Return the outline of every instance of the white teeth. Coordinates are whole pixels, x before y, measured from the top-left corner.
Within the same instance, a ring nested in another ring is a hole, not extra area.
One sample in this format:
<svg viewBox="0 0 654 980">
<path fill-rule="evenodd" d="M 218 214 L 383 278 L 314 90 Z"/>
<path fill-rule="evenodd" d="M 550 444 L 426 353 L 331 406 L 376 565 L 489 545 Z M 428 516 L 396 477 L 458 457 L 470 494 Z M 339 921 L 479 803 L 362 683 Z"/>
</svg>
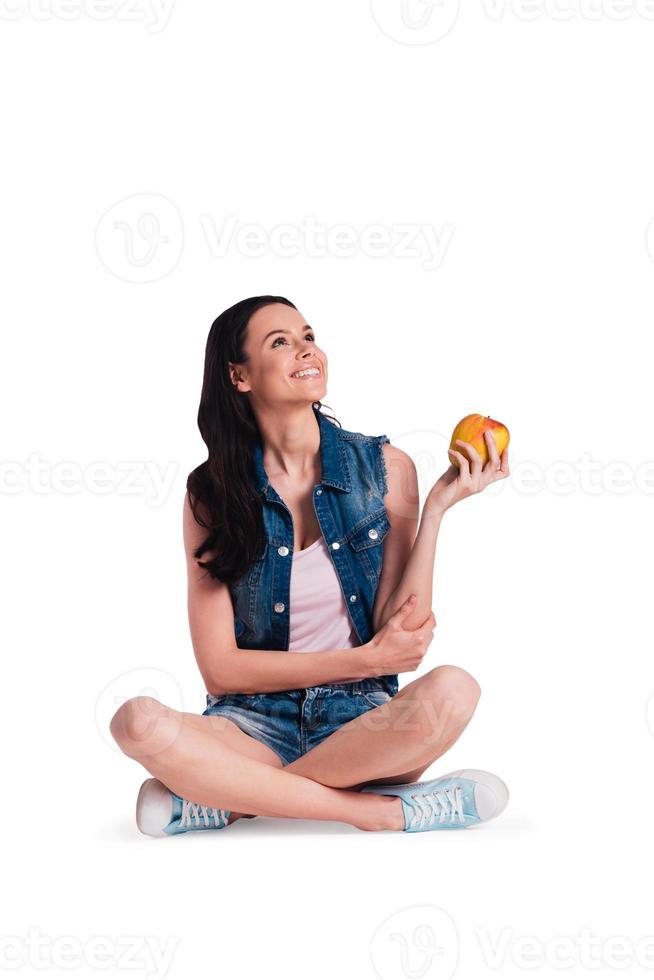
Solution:
<svg viewBox="0 0 654 980">
<path fill-rule="evenodd" d="M 320 371 L 314 367 L 310 369 L 302 370 L 298 372 L 293 373 L 291 376 L 295 378 L 298 378 L 310 375 L 319 375 Z"/>
</svg>

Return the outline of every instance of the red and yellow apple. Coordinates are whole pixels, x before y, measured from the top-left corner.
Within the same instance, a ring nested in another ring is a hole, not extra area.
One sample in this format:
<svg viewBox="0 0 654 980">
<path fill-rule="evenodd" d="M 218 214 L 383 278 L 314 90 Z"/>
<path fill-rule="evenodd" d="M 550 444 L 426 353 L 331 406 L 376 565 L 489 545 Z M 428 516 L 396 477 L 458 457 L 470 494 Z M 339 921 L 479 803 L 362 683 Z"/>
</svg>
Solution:
<svg viewBox="0 0 654 980">
<path fill-rule="evenodd" d="M 487 429 L 491 430 L 499 456 L 508 445 L 510 437 L 509 432 L 505 425 L 487 416 L 476 414 L 470 414 L 463 418 L 456 426 L 453 432 L 449 449 L 458 451 L 468 458 L 464 447 L 456 443 L 457 438 L 467 442 L 476 449 L 484 465 L 489 459 L 486 440 L 483 434 Z M 458 460 L 450 455 L 450 461 L 458 467 Z"/>
</svg>

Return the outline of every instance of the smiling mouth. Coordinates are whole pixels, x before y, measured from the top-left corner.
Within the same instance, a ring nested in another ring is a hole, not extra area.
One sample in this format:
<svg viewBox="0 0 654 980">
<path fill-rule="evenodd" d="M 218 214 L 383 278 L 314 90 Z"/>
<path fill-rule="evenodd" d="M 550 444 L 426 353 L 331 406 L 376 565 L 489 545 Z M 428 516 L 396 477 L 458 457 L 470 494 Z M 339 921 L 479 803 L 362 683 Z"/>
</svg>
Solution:
<svg viewBox="0 0 654 980">
<path fill-rule="evenodd" d="M 300 369 L 300 371 L 305 371 L 309 373 L 298 373 L 296 372 L 290 375 L 291 378 L 297 380 L 310 380 L 317 379 L 322 377 L 322 371 L 319 369 L 312 368 L 310 369 Z"/>
</svg>

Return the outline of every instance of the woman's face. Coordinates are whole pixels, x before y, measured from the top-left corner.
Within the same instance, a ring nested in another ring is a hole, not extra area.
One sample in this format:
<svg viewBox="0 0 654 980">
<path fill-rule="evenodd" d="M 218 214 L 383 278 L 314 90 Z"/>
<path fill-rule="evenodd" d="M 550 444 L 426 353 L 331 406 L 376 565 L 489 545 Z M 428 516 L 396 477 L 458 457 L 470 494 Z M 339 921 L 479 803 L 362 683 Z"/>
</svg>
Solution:
<svg viewBox="0 0 654 980">
<path fill-rule="evenodd" d="M 253 398 L 264 403 L 287 402 L 291 401 L 312 403 L 325 397 L 327 382 L 327 356 L 317 345 L 314 332 L 300 312 L 284 304 L 274 303 L 257 310 L 250 319 L 244 348 L 249 360 L 238 365 L 230 365 L 230 374 L 239 391 L 252 393 Z M 297 377 L 297 372 L 315 369 L 302 377 Z"/>
</svg>

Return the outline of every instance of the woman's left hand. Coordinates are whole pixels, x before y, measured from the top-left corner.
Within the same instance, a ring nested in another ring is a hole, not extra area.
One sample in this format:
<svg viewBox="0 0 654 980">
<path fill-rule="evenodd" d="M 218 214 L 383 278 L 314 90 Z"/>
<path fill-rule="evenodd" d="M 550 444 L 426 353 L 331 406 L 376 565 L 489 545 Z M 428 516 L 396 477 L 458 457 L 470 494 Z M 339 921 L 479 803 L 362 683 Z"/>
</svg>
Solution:
<svg viewBox="0 0 654 980">
<path fill-rule="evenodd" d="M 508 456 L 508 445 L 499 456 L 491 429 L 484 432 L 489 457 L 484 466 L 476 449 L 469 443 L 457 439 L 455 443 L 465 449 L 469 457 L 456 450 L 450 450 L 449 454 L 458 460 L 458 467 L 452 463 L 430 490 L 425 505 L 427 511 L 442 513 L 458 501 L 479 492 L 492 483 L 509 475 Z"/>
</svg>

